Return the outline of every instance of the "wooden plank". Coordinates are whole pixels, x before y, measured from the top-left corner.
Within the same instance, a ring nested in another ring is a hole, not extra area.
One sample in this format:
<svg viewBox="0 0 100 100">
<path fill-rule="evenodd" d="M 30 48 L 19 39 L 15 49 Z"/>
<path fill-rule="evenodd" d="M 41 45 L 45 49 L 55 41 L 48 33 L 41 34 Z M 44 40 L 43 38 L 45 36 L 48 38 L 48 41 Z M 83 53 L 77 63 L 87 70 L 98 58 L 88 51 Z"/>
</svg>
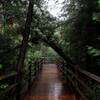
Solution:
<svg viewBox="0 0 100 100">
<path fill-rule="evenodd" d="M 78 69 L 79 72 L 83 74 L 96 81 L 100 83 L 100 77 L 95 75 L 96 74 L 93 74 L 89 72 L 82 69 Z"/>
<path fill-rule="evenodd" d="M 13 73 L 6 75 L 4 75 L 0 76 L 0 81 L 14 76 L 18 75 L 18 73 L 17 72 L 13 72 Z"/>
<path fill-rule="evenodd" d="M 0 93 L 0 96 L 4 95 L 8 92 L 14 88 L 19 84 L 17 83 L 15 84 L 14 84 L 10 86 L 6 89 Z"/>
<path fill-rule="evenodd" d="M 35 80 L 32 84 L 33 86 L 29 89 L 31 90 L 28 90 L 23 100 L 76 100 L 76 97 L 74 91 L 72 91 L 71 87 L 66 83 L 68 82 L 64 83 L 64 81 L 59 78 L 59 73 L 55 64 L 45 64 L 43 67 L 43 69 L 40 75 L 41 78 Z M 50 86 L 49 84 L 50 82 Z"/>
</svg>

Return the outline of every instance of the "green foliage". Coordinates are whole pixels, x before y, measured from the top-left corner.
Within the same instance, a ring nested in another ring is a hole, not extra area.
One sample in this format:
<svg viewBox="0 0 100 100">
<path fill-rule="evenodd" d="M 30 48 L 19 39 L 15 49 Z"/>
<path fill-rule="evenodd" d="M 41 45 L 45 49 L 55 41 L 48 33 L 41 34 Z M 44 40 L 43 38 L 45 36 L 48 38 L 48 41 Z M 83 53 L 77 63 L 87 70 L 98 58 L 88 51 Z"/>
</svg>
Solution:
<svg viewBox="0 0 100 100">
<path fill-rule="evenodd" d="M 100 50 L 98 50 L 92 47 L 88 47 L 88 53 L 93 56 L 100 56 Z"/>
<path fill-rule="evenodd" d="M 100 13 L 94 13 L 93 18 L 93 20 L 100 21 Z"/>
<path fill-rule="evenodd" d="M 2 66 L 4 65 L 0 64 L 0 70 L 4 67 Z"/>
<path fill-rule="evenodd" d="M 57 56 L 57 55 L 53 49 L 49 47 L 43 47 L 45 48 L 41 50 L 44 50 L 42 51 L 42 55 L 48 57 L 52 57 Z"/>
<path fill-rule="evenodd" d="M 35 51 L 34 54 L 34 58 L 38 58 L 42 56 L 41 51 Z"/>
<path fill-rule="evenodd" d="M 100 36 L 99 35 L 98 40 L 100 40 Z"/>
<path fill-rule="evenodd" d="M 7 88 L 8 86 L 8 84 L 3 84 L 1 85 L 0 86 L 0 91 L 1 91 Z"/>
<path fill-rule="evenodd" d="M 93 95 L 88 98 L 91 100 L 97 100 L 95 96 L 94 97 Z"/>
<path fill-rule="evenodd" d="M 96 93 L 100 93 L 100 85 L 97 85 L 95 86 L 94 87 Z"/>
<path fill-rule="evenodd" d="M 100 65 L 100 61 L 99 59 L 98 65 Z"/>
<path fill-rule="evenodd" d="M 98 24 L 95 22 L 99 22 L 100 20 L 100 13 L 96 12 L 95 13 L 95 9 L 99 9 L 99 4 L 98 0 L 91 0 L 93 1 L 85 0 L 71 0 L 67 1 L 65 0 L 64 3 L 64 5 L 62 9 L 63 10 L 63 14 L 64 20 L 61 22 L 63 23 L 62 28 L 62 32 L 64 33 L 63 38 L 62 40 L 65 41 L 62 47 L 66 54 L 70 56 L 70 59 L 71 57 L 73 61 L 81 65 L 82 66 L 86 66 L 88 61 L 87 60 L 87 54 L 86 45 L 94 44 L 94 40 L 96 44 L 98 41 L 97 39 L 99 32 L 95 30 L 93 30 L 94 32 L 95 33 L 91 32 L 91 27 L 98 30 L 96 25 Z M 98 48 L 98 50 L 93 48 L 88 48 L 88 53 L 91 55 L 96 56 L 96 57 L 100 55 L 100 52 Z M 93 26 L 93 21 L 96 24 L 94 25 Z M 91 33 L 91 37 L 90 35 Z M 99 46 L 99 43 L 98 44 Z"/>
<path fill-rule="evenodd" d="M 100 84 L 95 84 L 93 87 L 94 92 L 95 91 L 96 96 L 91 95 L 90 98 L 92 100 L 97 100 L 96 97 L 99 96 L 100 96 Z"/>
</svg>

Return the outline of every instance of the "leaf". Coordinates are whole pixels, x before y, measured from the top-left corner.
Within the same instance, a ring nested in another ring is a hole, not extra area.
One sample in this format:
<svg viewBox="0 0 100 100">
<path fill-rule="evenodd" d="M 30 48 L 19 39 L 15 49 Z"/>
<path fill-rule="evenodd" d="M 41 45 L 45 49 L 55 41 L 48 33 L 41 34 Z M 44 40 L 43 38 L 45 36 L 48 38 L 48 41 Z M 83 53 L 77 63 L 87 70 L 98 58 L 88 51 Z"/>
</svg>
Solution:
<svg viewBox="0 0 100 100">
<path fill-rule="evenodd" d="M 92 47 L 88 47 L 88 52 L 87 50 L 88 54 L 89 54 L 93 56 L 100 56 L 100 50 L 96 49 Z"/>
<path fill-rule="evenodd" d="M 96 93 L 100 93 L 100 85 L 96 85 L 95 88 Z"/>
<path fill-rule="evenodd" d="M 98 40 L 100 40 L 100 36 L 99 35 Z"/>
<path fill-rule="evenodd" d="M 100 61 L 99 60 L 98 65 L 100 65 Z"/>
<path fill-rule="evenodd" d="M 0 65 L 0 69 L 4 68 L 3 67 L 1 63 Z"/>
</svg>

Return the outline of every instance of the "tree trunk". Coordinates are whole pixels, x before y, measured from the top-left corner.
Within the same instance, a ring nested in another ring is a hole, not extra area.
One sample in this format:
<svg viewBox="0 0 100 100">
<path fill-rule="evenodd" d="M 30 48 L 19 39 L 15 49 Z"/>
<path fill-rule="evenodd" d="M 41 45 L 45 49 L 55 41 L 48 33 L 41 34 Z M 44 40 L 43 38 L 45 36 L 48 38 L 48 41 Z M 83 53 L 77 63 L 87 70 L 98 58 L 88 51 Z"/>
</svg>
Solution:
<svg viewBox="0 0 100 100">
<path fill-rule="evenodd" d="M 27 50 L 28 43 L 30 30 L 32 20 L 33 10 L 33 4 L 31 0 L 30 0 L 28 10 L 26 21 L 25 25 L 25 29 L 24 30 L 22 43 L 19 54 L 17 65 L 17 69 L 19 74 L 18 79 L 19 84 L 18 89 L 18 94 L 17 99 L 19 100 L 21 98 L 20 94 L 22 86 L 23 73 L 24 63 L 25 57 Z"/>
<path fill-rule="evenodd" d="M 72 66 L 73 65 L 74 65 L 73 61 L 68 57 L 66 56 L 62 49 L 58 46 L 57 45 L 55 42 L 44 39 L 43 41 L 46 43 L 58 53 L 67 63 L 67 64 Z"/>
</svg>

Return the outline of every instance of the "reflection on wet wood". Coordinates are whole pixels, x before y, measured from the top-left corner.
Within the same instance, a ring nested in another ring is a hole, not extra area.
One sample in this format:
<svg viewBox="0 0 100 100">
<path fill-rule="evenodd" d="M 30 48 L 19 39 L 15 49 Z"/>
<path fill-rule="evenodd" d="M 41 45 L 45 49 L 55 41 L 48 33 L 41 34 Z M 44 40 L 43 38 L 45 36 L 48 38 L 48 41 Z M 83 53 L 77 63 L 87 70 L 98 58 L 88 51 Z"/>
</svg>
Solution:
<svg viewBox="0 0 100 100">
<path fill-rule="evenodd" d="M 57 68 L 55 64 L 47 64 L 43 66 L 43 69 L 41 74 L 39 78 L 27 93 L 27 94 L 24 99 L 25 100 L 76 100 L 74 93 L 72 92 L 70 88 L 67 84 L 67 82 L 65 82 L 61 81 L 59 77 Z"/>
</svg>

